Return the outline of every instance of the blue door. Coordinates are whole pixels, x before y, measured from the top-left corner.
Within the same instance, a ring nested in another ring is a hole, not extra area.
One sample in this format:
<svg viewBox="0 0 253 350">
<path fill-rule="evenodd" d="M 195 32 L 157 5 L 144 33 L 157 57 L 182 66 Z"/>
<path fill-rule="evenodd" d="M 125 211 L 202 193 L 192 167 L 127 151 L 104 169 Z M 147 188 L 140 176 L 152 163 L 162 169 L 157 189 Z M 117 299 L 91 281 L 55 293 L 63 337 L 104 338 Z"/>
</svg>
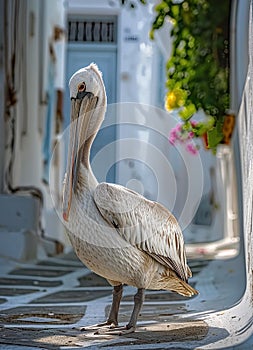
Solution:
<svg viewBox="0 0 253 350">
<path fill-rule="evenodd" d="M 116 65 L 117 53 L 115 44 L 91 43 L 69 43 L 67 53 L 66 78 L 65 109 L 65 128 L 68 127 L 70 120 L 70 104 L 68 82 L 73 73 L 79 69 L 88 65 L 93 62 L 97 64 L 103 75 L 107 96 L 107 100 L 108 104 L 115 103 L 116 101 Z M 111 182 L 115 182 L 115 168 L 107 169 L 108 162 L 106 157 L 115 157 L 116 154 L 115 149 L 110 147 L 110 154 L 106 154 L 106 145 L 114 142 L 116 138 L 116 126 L 114 116 L 107 114 L 105 118 L 110 118 L 109 122 L 105 123 L 110 125 L 105 127 L 103 123 L 97 136 L 94 141 L 91 151 L 91 163 L 95 158 L 97 153 L 104 150 L 105 156 L 103 157 L 104 163 L 100 161 L 98 165 L 94 160 L 93 171 L 99 182 L 104 181 Z"/>
</svg>

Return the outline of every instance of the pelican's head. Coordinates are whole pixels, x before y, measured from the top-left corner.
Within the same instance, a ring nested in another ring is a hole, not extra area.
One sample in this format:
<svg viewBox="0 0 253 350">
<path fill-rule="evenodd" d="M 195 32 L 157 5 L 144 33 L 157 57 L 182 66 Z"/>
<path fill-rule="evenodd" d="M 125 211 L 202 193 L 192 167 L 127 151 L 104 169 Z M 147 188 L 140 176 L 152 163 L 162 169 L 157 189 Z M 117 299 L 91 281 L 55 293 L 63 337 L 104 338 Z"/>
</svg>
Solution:
<svg viewBox="0 0 253 350">
<path fill-rule="evenodd" d="M 85 160 L 87 167 L 90 159 L 83 159 L 83 153 L 86 145 L 90 146 L 90 141 L 96 134 L 103 120 L 106 107 L 106 95 L 101 73 L 95 64 L 92 64 L 87 67 L 81 69 L 74 73 L 69 82 L 71 105 L 71 120 L 68 153 L 67 171 L 66 172 L 63 197 L 63 217 L 65 221 L 68 221 L 72 198 L 72 192 L 76 186 L 78 175 L 79 166 L 81 161 Z"/>
</svg>

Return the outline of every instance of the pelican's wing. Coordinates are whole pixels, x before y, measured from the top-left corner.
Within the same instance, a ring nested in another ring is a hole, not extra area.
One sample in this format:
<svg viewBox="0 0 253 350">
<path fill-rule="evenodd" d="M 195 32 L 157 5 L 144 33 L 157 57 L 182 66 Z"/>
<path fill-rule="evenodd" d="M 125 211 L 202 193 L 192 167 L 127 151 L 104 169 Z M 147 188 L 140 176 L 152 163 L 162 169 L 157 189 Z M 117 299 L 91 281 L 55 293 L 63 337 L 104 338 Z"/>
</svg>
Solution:
<svg viewBox="0 0 253 350">
<path fill-rule="evenodd" d="M 124 187 L 117 185 L 105 183 L 101 183 L 96 188 L 94 192 L 94 200 L 101 214 L 106 221 L 115 227 L 120 235 L 130 244 L 137 247 L 151 256 L 160 263 L 174 270 L 179 277 L 185 281 L 191 276 L 191 272 L 186 262 L 184 242 L 182 233 L 178 223 L 174 216 L 164 207 L 159 203 L 148 200 L 139 194 Z"/>
</svg>

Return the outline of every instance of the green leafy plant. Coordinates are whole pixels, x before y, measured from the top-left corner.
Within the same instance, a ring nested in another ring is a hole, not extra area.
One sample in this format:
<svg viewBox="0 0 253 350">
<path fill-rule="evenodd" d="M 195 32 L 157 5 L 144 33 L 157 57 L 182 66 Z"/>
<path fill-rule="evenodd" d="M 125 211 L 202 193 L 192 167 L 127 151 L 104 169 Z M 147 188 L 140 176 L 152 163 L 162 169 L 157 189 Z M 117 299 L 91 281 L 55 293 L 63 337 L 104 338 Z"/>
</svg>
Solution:
<svg viewBox="0 0 253 350">
<path fill-rule="evenodd" d="M 150 35 L 154 40 L 154 32 L 163 26 L 166 17 L 172 21 L 173 27 L 171 34 L 173 41 L 172 55 L 167 63 L 167 81 L 166 86 L 168 90 L 165 101 L 165 108 L 169 111 L 177 109 L 183 122 L 183 131 L 197 137 L 206 135 L 207 147 L 215 151 L 218 144 L 223 141 L 223 131 L 224 115 L 229 106 L 229 20 L 230 0 L 187 0 L 181 1 L 163 0 L 155 7 L 156 15 Z M 207 116 L 206 120 L 193 124 L 189 122 L 195 113 L 200 109 L 204 111 Z"/>
<path fill-rule="evenodd" d="M 212 149 L 214 153 L 218 144 L 224 142 L 224 123 L 226 112 L 229 108 L 229 30 L 230 0 L 162 0 L 155 7 L 156 16 L 153 22 L 149 37 L 154 40 L 154 32 L 162 27 L 167 17 L 174 24 L 168 41 L 173 40 L 172 54 L 166 65 L 167 80 L 166 85 L 168 90 L 165 100 L 165 107 L 168 111 L 177 110 L 182 122 L 171 131 L 170 141 L 173 145 L 177 141 L 186 142 L 186 146 L 195 153 L 194 147 L 190 143 L 194 137 L 204 137 L 207 148 Z M 122 5 L 127 5 L 131 8 L 135 8 L 137 2 L 146 5 L 147 0 L 120 0 Z M 202 109 L 206 116 L 205 120 L 198 122 L 192 119 L 195 113 Z M 234 125 L 234 121 L 229 121 L 228 129 Z"/>
</svg>

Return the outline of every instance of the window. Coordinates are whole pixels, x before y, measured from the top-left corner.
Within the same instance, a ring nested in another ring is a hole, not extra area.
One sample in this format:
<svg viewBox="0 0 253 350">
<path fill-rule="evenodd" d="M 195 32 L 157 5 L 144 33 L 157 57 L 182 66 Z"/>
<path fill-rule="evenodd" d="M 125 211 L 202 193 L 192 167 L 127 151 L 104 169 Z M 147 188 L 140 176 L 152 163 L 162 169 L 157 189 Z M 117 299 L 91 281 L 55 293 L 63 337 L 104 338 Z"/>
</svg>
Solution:
<svg viewBox="0 0 253 350">
<path fill-rule="evenodd" d="M 116 37 L 116 32 L 117 28 L 116 21 L 116 17 L 103 17 L 99 18 L 91 17 L 85 19 L 81 19 L 76 17 L 77 18 L 70 18 L 68 21 L 68 42 L 77 42 L 100 43 L 116 43 L 117 38 Z"/>
</svg>

